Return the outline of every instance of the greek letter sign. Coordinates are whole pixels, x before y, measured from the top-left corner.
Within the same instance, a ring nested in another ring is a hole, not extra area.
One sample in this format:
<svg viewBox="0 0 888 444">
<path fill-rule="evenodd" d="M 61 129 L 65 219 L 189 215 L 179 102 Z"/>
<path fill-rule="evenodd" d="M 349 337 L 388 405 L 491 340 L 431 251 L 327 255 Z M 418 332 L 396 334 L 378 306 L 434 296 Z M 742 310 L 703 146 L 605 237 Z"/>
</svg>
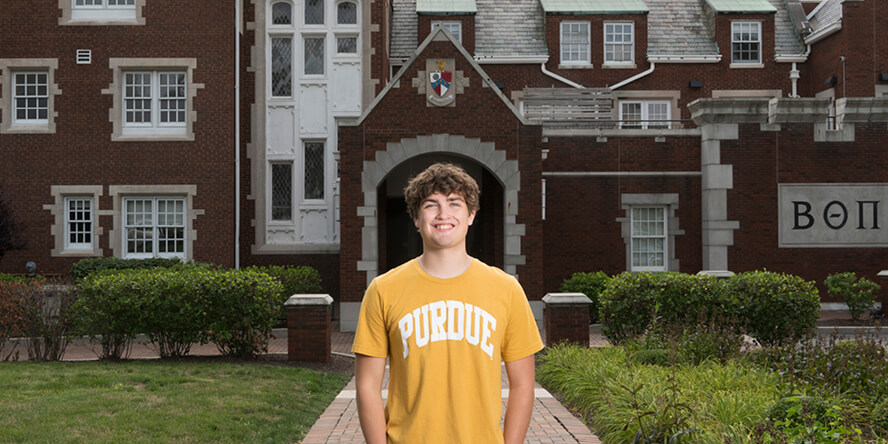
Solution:
<svg viewBox="0 0 888 444">
<path fill-rule="evenodd" d="M 825 183 L 821 184 L 778 184 L 779 218 L 779 247 L 784 248 L 802 247 L 815 248 L 828 248 L 833 247 L 856 248 L 888 247 L 888 184 L 868 184 Z"/>
</svg>

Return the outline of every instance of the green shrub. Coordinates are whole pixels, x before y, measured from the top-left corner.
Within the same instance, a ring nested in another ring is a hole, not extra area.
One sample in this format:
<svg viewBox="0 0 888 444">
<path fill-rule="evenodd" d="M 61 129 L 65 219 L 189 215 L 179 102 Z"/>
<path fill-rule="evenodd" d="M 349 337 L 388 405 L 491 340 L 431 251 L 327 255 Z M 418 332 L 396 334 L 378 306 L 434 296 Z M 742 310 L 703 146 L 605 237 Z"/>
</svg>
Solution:
<svg viewBox="0 0 888 444">
<path fill-rule="evenodd" d="M 733 300 L 724 293 L 723 288 L 717 279 L 709 276 L 691 275 L 673 272 L 663 273 L 623 273 L 612 278 L 600 296 L 602 332 L 611 342 L 618 344 L 642 334 L 649 328 L 655 319 L 667 325 L 690 326 L 707 317 L 731 317 L 737 309 Z"/>
<path fill-rule="evenodd" d="M 279 309 L 277 301 L 282 286 L 268 275 L 250 271 L 233 271 L 214 270 L 204 266 L 178 266 L 168 269 L 107 270 L 90 274 L 81 283 L 81 295 L 74 307 L 74 316 L 79 331 L 99 340 L 102 346 L 101 358 L 116 359 L 128 357 L 133 337 L 141 333 L 146 334 L 162 357 L 181 356 L 187 354 L 192 343 L 215 342 L 220 351 L 227 356 L 253 357 L 266 350 L 275 316 Z"/>
<path fill-rule="evenodd" d="M 663 349 L 642 349 L 636 351 L 630 355 L 629 361 L 639 365 L 655 365 L 666 366 L 670 364 L 670 354 L 669 350 Z"/>
<path fill-rule="evenodd" d="M 725 283 L 729 296 L 739 302 L 739 315 L 746 325 L 747 333 L 766 346 L 788 340 L 797 340 L 814 329 L 820 313 L 820 300 L 814 282 L 805 281 L 798 276 L 764 271 L 756 271 L 737 274 L 728 279 Z"/>
<path fill-rule="evenodd" d="M 244 270 L 253 271 L 269 275 L 282 285 L 282 290 L 278 298 L 279 305 L 281 310 L 279 316 L 283 316 L 283 305 L 289 297 L 295 294 L 318 294 L 324 291 L 320 273 L 315 269 L 309 266 L 251 266 L 244 268 Z"/>
<path fill-rule="evenodd" d="M 0 283 L 16 282 L 37 280 L 38 281 L 44 280 L 45 278 L 39 275 L 32 277 L 21 275 L 16 275 L 4 273 L 0 273 Z"/>
<path fill-rule="evenodd" d="M 591 301 L 589 307 L 591 323 L 597 323 L 599 318 L 600 294 L 606 287 L 610 279 L 604 272 L 599 271 L 597 272 L 582 272 L 574 273 L 570 278 L 563 281 L 559 290 L 566 293 L 581 293 L 586 295 Z"/>
<path fill-rule="evenodd" d="M 156 268 L 168 268 L 183 264 L 181 260 L 177 258 L 160 258 L 138 259 L 122 259 L 111 257 L 101 257 L 97 258 L 88 258 L 77 261 L 72 267 L 71 271 L 71 275 L 74 280 L 78 282 L 90 274 L 98 271 L 111 269 L 114 270 L 135 269 Z"/>
<path fill-rule="evenodd" d="M 24 333 L 27 338 L 28 359 L 32 361 L 58 361 L 62 359 L 65 353 L 73 323 L 71 315 L 71 308 L 77 297 L 77 287 L 66 285 L 60 285 L 44 281 L 38 281 L 39 285 L 27 294 L 26 305 L 26 328 Z"/>
<path fill-rule="evenodd" d="M 28 312 L 26 303 L 31 292 L 40 287 L 37 281 L 14 280 L 9 282 L 0 282 L 0 361 L 15 360 L 19 357 L 14 345 L 10 340 L 14 338 L 23 337 L 28 326 Z"/>
<path fill-rule="evenodd" d="M 830 295 L 837 298 L 841 298 L 848 306 L 852 319 L 858 320 L 863 313 L 869 310 L 874 306 L 875 300 L 874 292 L 880 289 L 879 285 L 863 277 L 859 278 L 853 272 L 830 274 L 824 282 Z"/>
<path fill-rule="evenodd" d="M 767 413 L 767 417 L 774 422 L 786 421 L 788 419 L 792 419 L 796 421 L 802 420 L 800 416 L 791 417 L 789 413 L 792 408 L 797 407 L 801 407 L 802 416 L 806 416 L 819 421 L 823 421 L 827 412 L 830 408 L 830 404 L 823 399 L 818 397 L 806 396 L 790 396 L 781 398 L 770 407 Z"/>
<path fill-rule="evenodd" d="M 876 404 L 871 413 L 871 423 L 883 437 L 888 435 L 888 398 L 885 398 Z"/>
</svg>

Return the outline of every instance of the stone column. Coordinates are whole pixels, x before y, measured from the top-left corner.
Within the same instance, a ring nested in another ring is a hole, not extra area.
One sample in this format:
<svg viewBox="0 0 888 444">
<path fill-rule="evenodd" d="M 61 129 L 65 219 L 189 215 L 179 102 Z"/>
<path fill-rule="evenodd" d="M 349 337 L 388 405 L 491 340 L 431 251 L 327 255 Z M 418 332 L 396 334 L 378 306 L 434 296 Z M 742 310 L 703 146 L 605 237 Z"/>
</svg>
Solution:
<svg viewBox="0 0 888 444">
<path fill-rule="evenodd" d="M 589 347 L 589 325 L 590 321 L 589 306 L 592 302 L 584 293 L 549 293 L 542 299 L 545 304 L 544 313 L 544 324 L 547 347 L 562 342 L 569 342 Z"/>
<path fill-rule="evenodd" d="M 331 355 L 332 309 L 333 298 L 326 294 L 308 294 L 306 295 L 292 295 L 285 304 L 287 312 L 288 361 L 307 361 L 327 363 Z"/>
</svg>

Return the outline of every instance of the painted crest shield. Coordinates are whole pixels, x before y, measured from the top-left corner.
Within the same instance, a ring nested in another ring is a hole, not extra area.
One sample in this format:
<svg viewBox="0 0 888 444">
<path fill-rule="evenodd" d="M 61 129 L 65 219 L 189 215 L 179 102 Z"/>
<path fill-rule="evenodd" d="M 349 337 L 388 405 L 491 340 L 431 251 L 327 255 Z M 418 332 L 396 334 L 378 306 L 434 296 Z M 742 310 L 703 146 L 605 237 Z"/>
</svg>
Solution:
<svg viewBox="0 0 888 444">
<path fill-rule="evenodd" d="M 429 73 L 429 80 L 433 89 L 439 97 L 443 97 L 449 89 L 452 81 L 452 73 L 445 70 L 445 62 L 441 60 L 437 62 L 438 70 Z"/>
</svg>

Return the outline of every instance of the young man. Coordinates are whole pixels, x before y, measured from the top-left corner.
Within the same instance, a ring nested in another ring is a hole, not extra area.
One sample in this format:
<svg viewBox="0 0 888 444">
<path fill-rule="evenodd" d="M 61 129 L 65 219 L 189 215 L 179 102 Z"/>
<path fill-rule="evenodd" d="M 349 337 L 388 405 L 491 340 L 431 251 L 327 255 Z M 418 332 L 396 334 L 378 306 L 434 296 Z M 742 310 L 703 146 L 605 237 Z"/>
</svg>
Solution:
<svg viewBox="0 0 888 444">
<path fill-rule="evenodd" d="M 524 292 L 515 278 L 467 255 L 466 235 L 478 209 L 479 186 L 464 170 L 451 164 L 434 164 L 412 179 L 404 190 L 408 210 L 423 241 L 422 255 L 374 279 L 366 291 L 361 308 L 353 350 L 356 355 L 357 408 L 367 444 L 392 443 L 522 443 L 530 420 L 534 398 L 534 354 L 542 348 L 540 336 Z M 509 393 L 503 429 L 499 428 L 502 412 L 501 361 L 504 361 L 509 380 Z M 384 409 L 381 393 L 387 357 L 390 362 L 388 398 Z"/>
</svg>

